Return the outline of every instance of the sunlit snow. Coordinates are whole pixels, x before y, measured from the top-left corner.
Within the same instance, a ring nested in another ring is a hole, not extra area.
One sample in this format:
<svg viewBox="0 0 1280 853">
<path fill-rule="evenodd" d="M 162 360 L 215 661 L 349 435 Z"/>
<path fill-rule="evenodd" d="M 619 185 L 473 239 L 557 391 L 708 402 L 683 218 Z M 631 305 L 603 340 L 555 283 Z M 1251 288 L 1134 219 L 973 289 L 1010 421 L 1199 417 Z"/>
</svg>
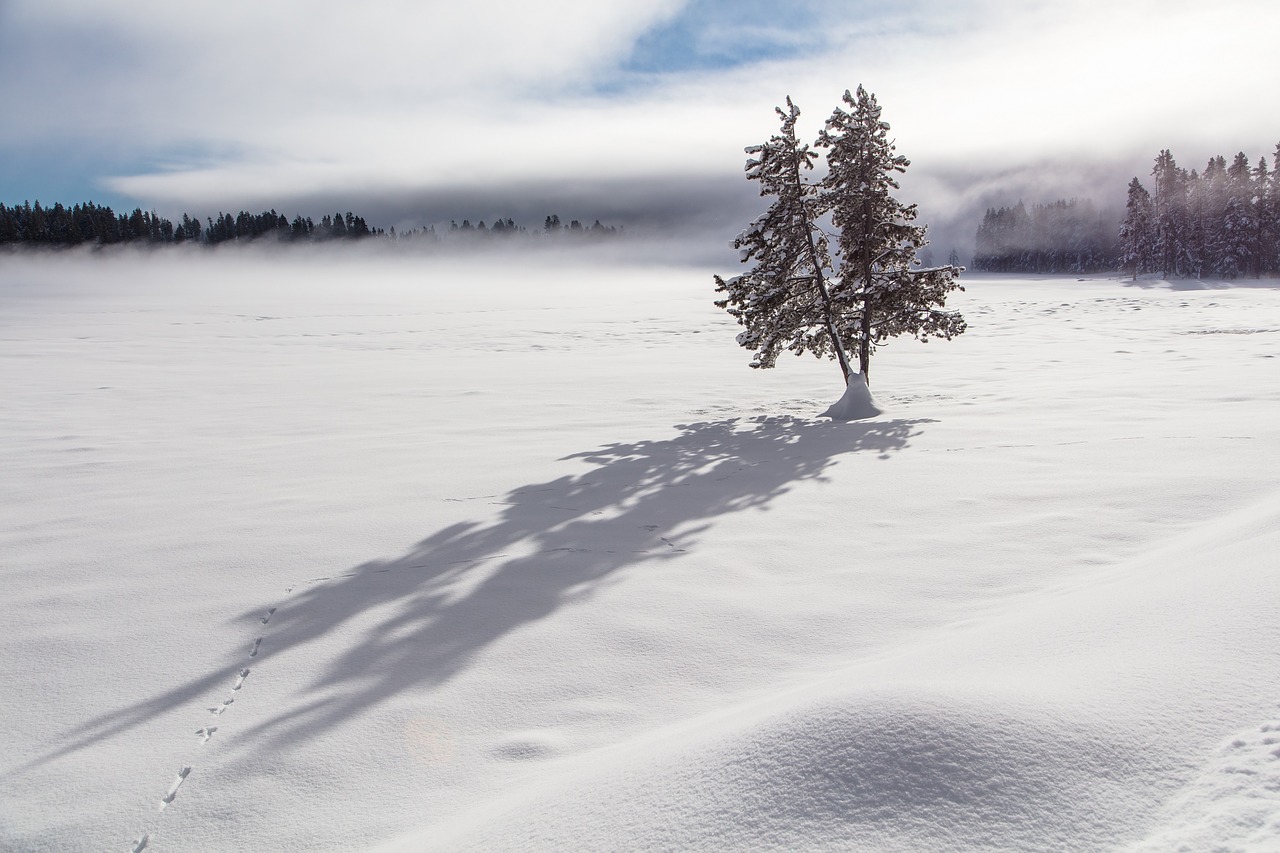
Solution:
<svg viewBox="0 0 1280 853">
<path fill-rule="evenodd" d="M 1280 287 L 969 277 L 953 300 L 970 329 L 952 342 L 892 342 L 875 355 L 870 376 L 880 414 L 849 421 L 818 417 L 845 391 L 835 363 L 784 357 L 775 370 L 751 370 L 730 318 L 715 308 L 710 270 L 539 257 L 496 260 L 173 252 L 150 255 L 5 257 L 0 268 L 0 639 L 0 848 L 18 851 L 682 850 L 1073 851 L 1275 850 L 1280 820 Z"/>
</svg>

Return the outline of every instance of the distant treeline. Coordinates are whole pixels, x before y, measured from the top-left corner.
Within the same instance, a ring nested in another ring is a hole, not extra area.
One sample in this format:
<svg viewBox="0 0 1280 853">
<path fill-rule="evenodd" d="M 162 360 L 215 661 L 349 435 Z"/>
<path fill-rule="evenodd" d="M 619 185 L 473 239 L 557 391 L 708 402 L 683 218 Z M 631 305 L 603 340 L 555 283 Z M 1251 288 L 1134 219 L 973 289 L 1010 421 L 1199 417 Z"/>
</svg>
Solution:
<svg viewBox="0 0 1280 853">
<path fill-rule="evenodd" d="M 1094 273 L 1115 268 L 1116 249 L 1115 220 L 1097 210 L 1091 200 L 1070 199 L 1034 205 L 1029 211 L 1021 200 L 1013 207 L 989 208 L 977 230 L 973 266 L 978 271 L 1035 273 Z"/>
<path fill-rule="evenodd" d="M 395 229 L 370 228 L 364 218 L 351 212 L 323 216 L 319 222 L 297 215 L 291 220 L 273 209 L 257 214 L 242 211 L 235 215 L 221 212 L 203 222 L 184 213 L 178 223 L 137 207 L 131 214 L 116 214 L 111 207 L 88 202 L 67 207 L 59 203 L 45 208 L 38 201 L 10 207 L 0 203 L 0 245 L 67 247 L 82 245 L 143 244 L 157 245 L 193 243 L 211 246 L 231 241 L 273 240 L 284 243 L 298 243 L 370 239 L 430 241 L 455 237 L 504 237 L 534 233 L 509 218 L 496 220 L 488 227 L 482 220 L 473 226 L 469 220 L 451 224 L 447 232 L 438 235 L 434 227 L 410 229 L 397 234 Z M 620 228 L 602 225 L 597 219 L 589 228 L 576 219 L 564 226 L 558 215 L 547 216 L 539 232 L 606 236 L 620 234 Z"/>
<path fill-rule="evenodd" d="M 1156 156 L 1150 193 L 1135 176 L 1129 184 L 1126 211 L 1120 230 L 1121 253 L 1119 267 L 1129 274 L 1158 273 L 1166 277 L 1203 277 L 1229 278 L 1280 274 L 1280 147 L 1278 143 L 1270 171 L 1264 157 L 1253 168 L 1244 152 L 1237 153 L 1230 164 L 1220 155 L 1209 160 L 1202 174 L 1179 167 L 1168 149 Z"/>
<path fill-rule="evenodd" d="M 1154 272 L 1166 277 L 1227 279 L 1280 274 L 1280 148 L 1277 144 L 1271 169 L 1263 157 L 1253 166 L 1242 151 L 1229 163 L 1223 155 L 1210 158 L 1203 172 L 1179 168 L 1169 150 L 1160 151 L 1152 171 L 1152 192 L 1135 176 L 1130 183 L 1123 217 L 1097 213 L 1091 202 L 1072 200 L 1026 208 L 1022 201 L 1013 207 L 989 208 L 977 230 L 973 268 L 980 271 L 1034 273 L 1081 273 L 1120 271 L 1135 276 Z"/>
<path fill-rule="evenodd" d="M 507 237 L 537 233 L 515 223 L 511 218 L 499 219 L 487 226 L 482 219 L 474 225 L 467 219 L 463 219 L 461 225 L 452 220 L 446 234 L 452 238 L 483 238 L 488 236 Z M 562 233 L 598 237 L 612 236 L 622 233 L 620 227 L 603 225 L 597 218 L 591 226 L 585 226 L 577 218 L 564 225 L 558 215 L 550 215 L 545 218 L 541 231 L 545 234 Z M 396 232 L 393 226 L 388 235 L 394 240 L 435 239 L 439 238 L 433 226 Z"/>
</svg>

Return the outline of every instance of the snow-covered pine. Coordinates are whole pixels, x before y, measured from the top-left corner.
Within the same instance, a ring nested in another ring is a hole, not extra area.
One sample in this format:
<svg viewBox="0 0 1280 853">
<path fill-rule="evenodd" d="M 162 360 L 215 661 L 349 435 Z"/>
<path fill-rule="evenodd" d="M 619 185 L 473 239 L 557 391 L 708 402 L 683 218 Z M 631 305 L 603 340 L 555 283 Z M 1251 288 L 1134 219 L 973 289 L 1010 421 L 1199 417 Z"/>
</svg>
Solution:
<svg viewBox="0 0 1280 853">
<path fill-rule="evenodd" d="M 785 109 L 775 108 L 781 122 L 780 131 L 767 142 L 744 149 L 750 157 L 744 166 L 748 180 L 760 181 L 760 196 L 775 199 L 766 212 L 739 234 L 732 245 L 740 252 L 740 262 L 754 264 L 749 272 L 726 279 L 715 275 L 716 291 L 726 295 L 715 302 L 745 327 L 736 339 L 740 346 L 754 350 L 751 368 L 772 368 L 783 350 L 831 357 L 839 362 L 846 384 L 851 373 L 844 345 L 837 329 L 827 280 L 832 268 L 826 235 L 816 221 L 816 186 L 804 175 L 812 169 L 817 155 L 796 139 L 795 124 L 801 112 L 788 96 Z"/>
<path fill-rule="evenodd" d="M 1271 238 L 1273 209 L 1269 193 L 1272 179 L 1264 156 L 1258 160 L 1256 168 L 1252 171 L 1253 200 L 1256 250 L 1254 271 L 1255 276 L 1261 276 L 1264 270 L 1271 269 L 1272 251 L 1272 242 Z"/>
<path fill-rule="evenodd" d="M 1200 267 L 1186 270 L 1183 274 L 1198 276 L 1206 272 L 1209 276 L 1235 277 L 1235 262 L 1225 259 L 1229 250 L 1225 219 L 1228 201 L 1226 167 L 1225 157 L 1217 156 L 1209 160 L 1198 181 L 1193 173 L 1186 193 L 1192 210 L 1190 218 L 1191 224 L 1200 223 L 1199 232 L 1191 231 L 1197 237 L 1192 241 L 1196 255 L 1201 261 Z"/>
<path fill-rule="evenodd" d="M 1193 267 L 1198 265 L 1197 252 L 1193 250 L 1188 208 L 1188 185 L 1196 186 L 1186 172 L 1177 165 L 1170 150 L 1164 149 L 1157 156 L 1152 170 L 1153 184 L 1152 197 L 1156 228 L 1156 262 L 1161 274 L 1166 277 L 1191 275 Z"/>
<path fill-rule="evenodd" d="M 1211 211 L 1214 203 L 1211 197 L 1213 193 L 1212 182 L 1206 177 L 1212 173 L 1214 164 L 1211 160 L 1203 177 L 1193 168 L 1187 176 L 1183 193 L 1183 204 L 1185 232 L 1178 255 L 1185 261 L 1180 269 L 1180 274 L 1186 277 L 1200 277 L 1205 270 L 1211 270 L 1213 262 L 1213 244 L 1220 217 Z"/>
<path fill-rule="evenodd" d="M 1226 171 L 1225 194 L 1220 241 L 1221 259 L 1219 273 L 1223 278 L 1236 278 L 1253 270 L 1257 249 L 1257 225 L 1252 199 L 1253 194 L 1251 169 L 1246 155 L 1242 152 L 1237 154 L 1232 164 Z"/>
<path fill-rule="evenodd" d="M 890 338 L 907 334 L 925 342 L 931 337 L 949 339 L 965 330 L 965 321 L 958 312 L 944 310 L 947 294 L 961 288 L 957 279 L 964 268 L 950 265 L 921 269 L 915 254 L 927 244 L 925 226 L 915 224 L 917 206 L 903 204 L 891 194 L 900 187 L 895 177 L 909 167 L 909 160 L 897 152 L 875 97 L 859 85 L 856 98 L 847 89 L 842 100 L 849 110 L 836 107 L 815 144 L 827 150 L 828 173 L 821 183 L 819 200 L 822 213 L 829 212 L 837 235 L 837 278 L 830 295 L 838 310 L 838 332 L 846 344 L 857 348 L 860 374 L 869 381 L 869 360 L 876 348 Z"/>
<path fill-rule="evenodd" d="M 1264 256 L 1264 269 L 1280 273 L 1280 143 L 1277 143 L 1273 156 L 1272 167 L 1265 194 L 1267 201 L 1264 210 L 1263 224 Z"/>
<path fill-rule="evenodd" d="M 1135 281 L 1139 275 L 1152 271 L 1155 249 L 1153 211 L 1150 194 L 1135 175 L 1129 186 L 1126 207 L 1126 212 L 1119 234 L 1123 270 L 1132 274 Z"/>
</svg>

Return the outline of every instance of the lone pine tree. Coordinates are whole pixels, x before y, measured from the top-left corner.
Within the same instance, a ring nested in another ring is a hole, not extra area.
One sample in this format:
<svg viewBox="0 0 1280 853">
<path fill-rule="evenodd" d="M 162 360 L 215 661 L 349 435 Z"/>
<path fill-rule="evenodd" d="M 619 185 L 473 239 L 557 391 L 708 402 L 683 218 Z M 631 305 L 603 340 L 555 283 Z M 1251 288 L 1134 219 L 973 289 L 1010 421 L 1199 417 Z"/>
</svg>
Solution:
<svg viewBox="0 0 1280 853">
<path fill-rule="evenodd" d="M 907 334 L 925 342 L 931 337 L 949 339 L 967 327 L 959 313 L 944 310 L 946 294 L 960 288 L 957 278 L 964 268 L 951 264 L 923 269 L 915 254 L 927 244 L 924 226 L 916 225 L 917 206 L 901 204 L 891 193 L 900 187 L 894 176 L 905 171 L 910 161 L 896 153 L 875 97 L 859 86 L 856 98 L 846 90 L 843 103 L 851 109 L 836 108 L 815 144 L 827 150 L 827 176 L 816 182 L 808 176 L 819 156 L 796 138 L 795 125 L 800 113 L 790 98 L 776 111 L 781 120 L 781 131 L 764 144 L 747 147 L 746 178 L 760 181 L 760 194 L 775 201 L 733 241 L 743 263 L 753 263 L 748 273 L 726 279 L 715 275 L 716 291 L 725 295 L 715 302 L 744 326 L 736 341 L 754 352 L 752 368 L 771 368 L 783 350 L 836 359 L 847 384 L 855 374 L 867 381 L 871 354 L 889 338 Z M 857 370 L 850 363 L 856 354 Z"/>
</svg>

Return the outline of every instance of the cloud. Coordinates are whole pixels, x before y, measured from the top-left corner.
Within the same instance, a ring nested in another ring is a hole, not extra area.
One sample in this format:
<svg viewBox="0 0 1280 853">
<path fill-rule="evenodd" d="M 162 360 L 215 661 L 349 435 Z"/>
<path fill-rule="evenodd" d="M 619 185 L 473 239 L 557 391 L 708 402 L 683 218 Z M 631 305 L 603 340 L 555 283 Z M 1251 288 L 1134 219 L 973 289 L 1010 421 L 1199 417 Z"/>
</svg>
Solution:
<svg viewBox="0 0 1280 853">
<path fill-rule="evenodd" d="M 638 38 L 621 68 L 630 75 L 666 74 L 740 67 L 768 59 L 793 58 L 821 48 L 826 40 L 821 0 L 801 0 L 780 4 L 767 0 L 690 0 L 671 18 L 652 27 Z"/>
<path fill-rule="evenodd" d="M 508 102 L 571 85 L 577 75 L 590 74 L 628 48 L 639 33 L 674 10 L 675 1 L 621 4 L 558 0 L 537 3 L 427 4 L 394 0 L 363 4 L 325 0 L 279 0 L 270 4 L 232 0 L 200 7 L 155 0 L 117 4 L 62 0 L 11 0 L 4 12 L 9 47 L 42 71 L 5 85 L 5 99 L 43 100 L 52 106 L 36 111 L 37 128 L 77 130 L 86 123 L 132 129 L 164 138 L 255 140 L 258 130 L 290 123 L 295 117 L 413 115 L 463 104 Z M 21 58 L 12 56 L 5 64 L 18 66 Z"/>
<path fill-rule="evenodd" d="M 267 205 L 347 197 L 346 207 L 402 209 L 415 198 L 429 217 L 440 197 L 459 203 L 458 216 L 502 215 L 500 199 L 533 207 L 521 194 L 620 211 L 626 203 L 670 221 L 716 221 L 715 204 L 753 204 L 741 181 L 742 148 L 776 130 L 772 107 L 790 93 L 805 110 L 801 128 L 814 133 L 845 87 L 864 83 L 879 95 L 902 152 L 915 161 L 907 187 L 957 217 L 990 191 L 990 181 L 1039 169 L 1092 175 L 1143 168 L 1158 149 L 1173 146 L 1187 164 L 1237 149 L 1269 155 L 1277 130 L 1262 100 L 1280 84 L 1265 34 L 1277 30 L 1280 13 L 1247 0 L 1221 0 L 1212 6 L 1175 0 L 1063 0 L 1059 2 L 806 0 L 778 9 L 758 0 L 649 0 L 625 3 L 574 0 L 443 5 L 408 2 L 228 2 L 202 7 L 150 0 L 119 4 L 63 0 L 9 0 L 0 5 L 0 104 L 15 120 L 0 127 L 0 144 L 11 151 L 103 149 L 101 187 L 167 209 Z M 662 187 L 671 203 L 654 204 L 646 187 Z"/>
</svg>

